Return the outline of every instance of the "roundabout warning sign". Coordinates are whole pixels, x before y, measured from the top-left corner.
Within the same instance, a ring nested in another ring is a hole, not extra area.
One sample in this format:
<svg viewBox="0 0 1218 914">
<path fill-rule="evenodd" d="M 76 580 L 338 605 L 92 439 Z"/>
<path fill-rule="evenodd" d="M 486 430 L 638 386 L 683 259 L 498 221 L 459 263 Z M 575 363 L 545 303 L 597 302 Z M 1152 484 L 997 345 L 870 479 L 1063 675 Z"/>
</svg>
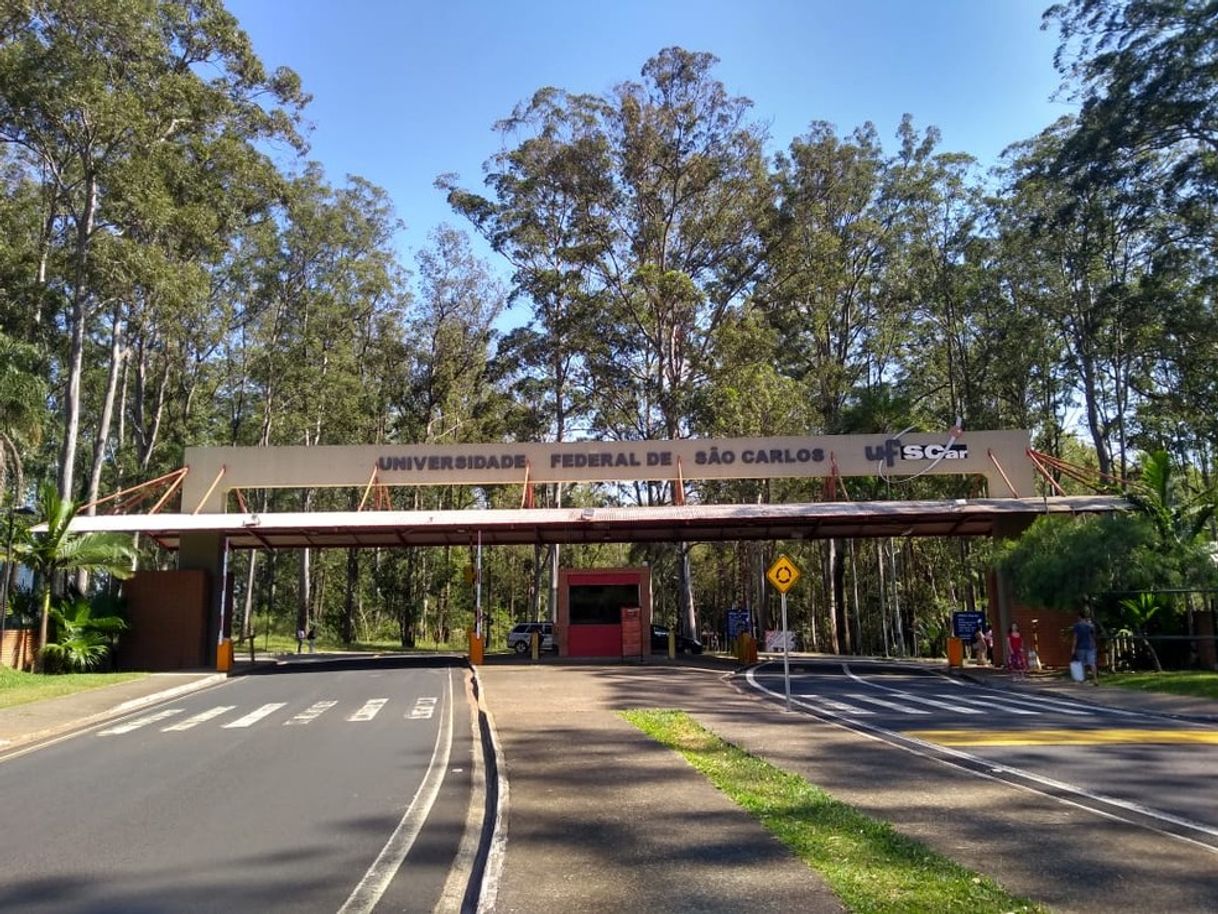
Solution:
<svg viewBox="0 0 1218 914">
<path fill-rule="evenodd" d="M 790 558 L 784 554 L 780 554 L 769 568 L 766 574 L 768 580 L 780 593 L 785 595 L 794 585 L 800 577 L 800 571 Z"/>
</svg>

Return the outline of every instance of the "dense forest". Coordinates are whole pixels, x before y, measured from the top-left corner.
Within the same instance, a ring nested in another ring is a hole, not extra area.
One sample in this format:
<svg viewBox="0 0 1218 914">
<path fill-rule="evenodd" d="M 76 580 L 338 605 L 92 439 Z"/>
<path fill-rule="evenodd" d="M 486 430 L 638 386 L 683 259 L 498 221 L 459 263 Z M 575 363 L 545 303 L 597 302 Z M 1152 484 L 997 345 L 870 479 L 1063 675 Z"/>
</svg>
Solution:
<svg viewBox="0 0 1218 914">
<path fill-rule="evenodd" d="M 410 264 L 401 261 L 398 215 L 383 189 L 354 175 L 339 184 L 308 158 L 307 89 L 290 69 L 269 72 L 221 0 L 1 0 L 0 5 L 0 488 L 5 506 L 24 504 L 42 479 L 81 504 L 182 466 L 184 446 L 605 440 L 936 430 L 1030 428 L 1037 449 L 1095 469 L 1098 479 L 1137 480 L 1149 454 L 1166 453 L 1183 486 L 1208 491 L 1218 440 L 1218 320 L 1212 298 L 1218 197 L 1218 7 L 1202 0 L 1066 0 L 1044 14 L 1061 39 L 1055 63 L 1077 112 L 1013 146 L 991 170 L 907 115 L 890 140 L 871 122 L 844 128 L 807 116 L 807 132 L 789 139 L 767 136 L 754 104 L 718 81 L 712 53 L 665 47 L 605 95 L 541 87 L 497 123 L 481 184 L 439 175 L 454 214 Z M 695 630 L 716 628 L 732 604 L 773 612 L 761 572 L 780 548 L 801 562 L 808 582 L 790 600 L 804 642 L 825 651 L 940 651 L 947 612 L 985 600 L 975 544 L 947 539 L 853 542 L 579 547 L 487 550 L 483 583 L 494 639 L 515 619 L 546 615 L 551 564 L 650 563 L 658 616 Z M 248 631 L 292 631 L 307 617 L 339 641 L 429 640 L 470 623 L 469 549 L 290 552 L 236 558 L 236 612 Z M 822 480 L 688 484 L 687 499 L 720 503 L 828 499 Z M 840 499 L 959 497 L 975 494 L 971 479 L 852 480 Z M 542 493 L 544 505 L 670 504 L 672 484 L 571 487 Z M 449 488 L 394 490 L 394 508 L 518 505 L 520 492 Z M 359 491 L 244 493 L 256 510 L 355 509 Z M 141 542 L 142 567 L 172 566 L 173 556 Z M 508 333 L 497 329 L 509 305 L 528 316 Z M 495 259 L 480 260 L 467 232 L 485 239 Z"/>
</svg>

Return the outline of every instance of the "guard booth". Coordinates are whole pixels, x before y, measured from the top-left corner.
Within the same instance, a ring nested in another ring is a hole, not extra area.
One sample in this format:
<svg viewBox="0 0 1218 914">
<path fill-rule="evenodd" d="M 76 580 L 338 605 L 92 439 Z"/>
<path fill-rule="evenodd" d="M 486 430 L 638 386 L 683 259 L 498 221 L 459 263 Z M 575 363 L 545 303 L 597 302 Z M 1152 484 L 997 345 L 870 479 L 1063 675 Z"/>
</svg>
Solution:
<svg viewBox="0 0 1218 914">
<path fill-rule="evenodd" d="M 650 570 L 645 567 L 592 570 L 559 569 L 556 633 L 560 656 L 610 659 L 639 658 L 650 653 L 650 631 L 652 611 Z"/>
</svg>

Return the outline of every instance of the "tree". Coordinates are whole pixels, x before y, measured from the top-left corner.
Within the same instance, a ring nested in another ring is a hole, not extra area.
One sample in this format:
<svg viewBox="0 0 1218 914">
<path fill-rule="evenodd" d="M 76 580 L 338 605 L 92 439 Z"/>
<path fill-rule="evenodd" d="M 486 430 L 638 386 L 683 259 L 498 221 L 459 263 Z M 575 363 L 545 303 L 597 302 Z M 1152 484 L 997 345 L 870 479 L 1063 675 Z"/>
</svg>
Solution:
<svg viewBox="0 0 1218 914">
<path fill-rule="evenodd" d="M 5 560 L 23 564 L 37 575 L 40 594 L 39 651 L 35 664 L 36 671 L 44 671 L 44 659 L 54 584 L 57 574 L 79 570 L 105 574 L 122 579 L 130 576 L 135 553 L 129 537 L 122 534 L 77 534 L 68 530 L 78 505 L 60 497 L 56 487 L 46 482 L 40 490 L 40 523 L 46 529 L 38 533 L 23 529 L 21 539 L 14 542 L 11 554 L 5 556 Z"/>
<path fill-rule="evenodd" d="M 74 496 L 78 439 L 80 434 L 86 341 L 93 319 L 107 303 L 96 284 L 111 255 L 103 241 L 121 239 L 146 198 L 155 198 L 156 172 L 149 165 L 161 148 L 202 144 L 220 148 L 237 136 L 247 143 L 280 139 L 303 146 L 294 126 L 295 110 L 305 102 L 296 75 L 286 69 L 267 75 L 231 14 L 216 0 L 42 0 L 27 4 L 8 22 L 10 36 L 0 44 L 0 141 L 18 150 L 31 174 L 41 175 L 45 205 L 40 222 L 45 226 L 37 283 L 58 293 L 65 330 L 63 427 L 58 476 L 60 492 L 66 499 Z M 62 261 L 61 272 L 47 270 Z"/>
<path fill-rule="evenodd" d="M 1107 592 L 1143 590 L 1153 586 L 1157 570 L 1148 552 L 1154 541 L 1154 531 L 1144 519 L 1133 515 L 1114 515 L 1078 519 L 1054 516 L 1039 517 L 1018 539 L 999 545 L 997 559 L 1010 577 L 1017 599 L 1028 604 L 1073 611 L 1084 607 L 1089 597 Z"/>
<path fill-rule="evenodd" d="M 1061 164 L 1087 182 L 1111 184 L 1122 172 L 1162 180 L 1181 208 L 1195 202 L 1210 209 L 1218 186 L 1218 93 L 1214 93 L 1218 63 L 1218 7 L 1208 0 L 1066 0 L 1051 7 L 1044 14 L 1044 27 L 1056 24 L 1061 38 L 1054 62 L 1081 99 L 1080 126 L 1062 150 Z"/>
</svg>

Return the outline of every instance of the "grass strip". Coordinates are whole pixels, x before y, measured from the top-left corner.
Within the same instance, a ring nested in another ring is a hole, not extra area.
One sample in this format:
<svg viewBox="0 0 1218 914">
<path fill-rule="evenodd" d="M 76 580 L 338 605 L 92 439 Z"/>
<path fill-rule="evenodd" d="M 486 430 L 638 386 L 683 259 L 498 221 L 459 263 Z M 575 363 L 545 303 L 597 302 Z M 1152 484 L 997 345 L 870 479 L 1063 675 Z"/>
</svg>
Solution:
<svg viewBox="0 0 1218 914">
<path fill-rule="evenodd" d="M 1155 692 L 1192 697 L 1218 700 L 1218 672 L 1197 670 L 1188 671 L 1142 672 L 1124 672 L 1113 674 L 1103 674 L 1100 681 L 1105 685 L 1114 685 L 1124 688 L 1146 692 Z"/>
<path fill-rule="evenodd" d="M 677 752 L 737 804 L 749 812 L 823 878 L 850 911 L 866 914 L 962 912 L 981 914 L 985 912 L 1047 912 L 1046 908 L 1006 893 L 998 884 L 957 864 L 912 839 L 897 833 L 890 825 L 868 817 L 800 777 L 777 768 L 714 735 L 683 712 L 672 710 L 635 710 L 621 715 L 657 742 Z"/>
<path fill-rule="evenodd" d="M 149 674 L 140 672 L 122 673 L 79 673 L 43 675 L 14 670 L 8 667 L 0 667 L 0 709 L 46 699 L 55 698 L 131 680 L 144 678 Z"/>
</svg>

